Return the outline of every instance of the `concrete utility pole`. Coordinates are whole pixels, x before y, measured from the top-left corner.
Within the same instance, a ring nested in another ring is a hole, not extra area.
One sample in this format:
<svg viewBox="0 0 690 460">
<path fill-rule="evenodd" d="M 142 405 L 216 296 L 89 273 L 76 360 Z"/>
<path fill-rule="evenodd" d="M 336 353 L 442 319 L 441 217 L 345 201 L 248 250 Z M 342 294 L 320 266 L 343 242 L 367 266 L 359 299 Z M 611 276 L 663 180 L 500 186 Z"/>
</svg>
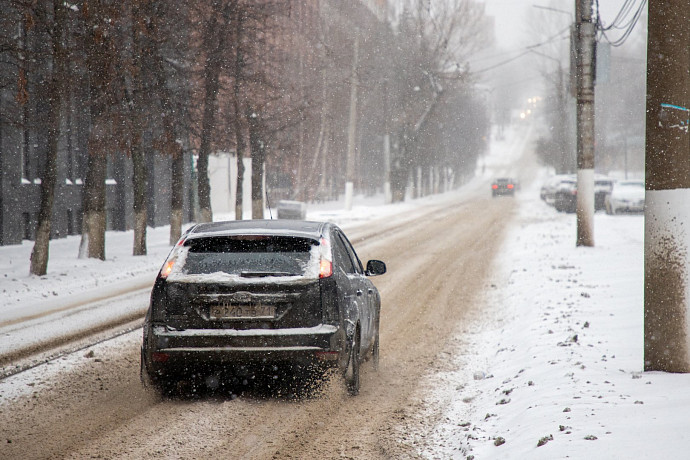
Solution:
<svg viewBox="0 0 690 460">
<path fill-rule="evenodd" d="M 576 45 L 577 127 L 577 246 L 594 246 L 593 223 L 594 207 L 594 81 L 595 25 L 592 12 L 593 7 L 592 0 L 576 0 Z"/>
<path fill-rule="evenodd" d="M 345 209 L 349 211 L 353 205 L 353 196 L 355 169 L 356 128 L 357 122 L 358 79 L 359 34 L 356 30 L 355 34 L 352 69 L 350 107 L 348 133 L 347 159 L 346 170 Z"/>
<path fill-rule="evenodd" d="M 688 130 L 690 111 L 690 0 L 650 0 L 648 25 L 646 147 L 645 267 L 644 330 L 644 367 L 645 371 L 690 372 L 690 335 L 688 328 L 690 313 L 690 204 L 690 137 Z"/>
</svg>

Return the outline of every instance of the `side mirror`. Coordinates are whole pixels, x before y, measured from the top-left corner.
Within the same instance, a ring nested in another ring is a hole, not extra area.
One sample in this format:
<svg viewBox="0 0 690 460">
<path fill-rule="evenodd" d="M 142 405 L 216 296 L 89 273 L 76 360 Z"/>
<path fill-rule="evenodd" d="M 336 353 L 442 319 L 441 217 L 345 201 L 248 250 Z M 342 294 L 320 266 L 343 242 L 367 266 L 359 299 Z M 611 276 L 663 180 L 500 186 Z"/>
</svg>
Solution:
<svg viewBox="0 0 690 460">
<path fill-rule="evenodd" d="M 379 260 L 369 260 L 367 263 L 365 275 L 370 276 L 374 276 L 381 275 L 386 273 L 386 264 Z"/>
</svg>

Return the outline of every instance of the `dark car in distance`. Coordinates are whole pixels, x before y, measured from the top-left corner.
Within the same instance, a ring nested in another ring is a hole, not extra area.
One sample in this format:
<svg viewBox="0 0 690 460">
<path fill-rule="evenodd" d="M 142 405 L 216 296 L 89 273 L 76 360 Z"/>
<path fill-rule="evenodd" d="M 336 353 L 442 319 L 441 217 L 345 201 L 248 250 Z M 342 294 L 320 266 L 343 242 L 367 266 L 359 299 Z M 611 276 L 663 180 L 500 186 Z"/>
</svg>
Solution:
<svg viewBox="0 0 690 460">
<path fill-rule="evenodd" d="M 560 212 L 575 213 L 577 209 L 577 178 L 573 177 L 569 179 L 560 180 L 555 193 L 554 204 L 555 209 Z M 595 211 L 604 210 L 606 207 L 606 197 L 610 194 L 614 184 L 614 180 L 602 175 L 603 176 L 595 177 L 594 186 L 594 207 Z"/>
<path fill-rule="evenodd" d="M 514 179 L 510 178 L 498 178 L 493 181 L 491 188 L 492 188 L 492 197 L 501 196 L 514 196 L 515 192 L 517 188 L 517 183 Z"/>
<path fill-rule="evenodd" d="M 577 178 L 561 180 L 554 195 L 554 207 L 558 212 L 575 213 L 577 208 Z"/>
<path fill-rule="evenodd" d="M 249 220 L 199 224 L 187 231 L 173 249 L 156 278 L 144 324 L 141 352 L 141 377 L 143 383 L 165 394 L 175 391 L 178 384 L 191 380 L 213 382 L 248 377 L 285 367 L 323 371 L 336 367 L 344 377 L 350 394 L 358 394 L 360 364 L 369 357 L 377 369 L 379 356 L 380 294 L 368 277 L 386 273 L 385 263 L 370 259 L 365 269 L 343 231 L 332 223 L 289 220 Z"/>
</svg>

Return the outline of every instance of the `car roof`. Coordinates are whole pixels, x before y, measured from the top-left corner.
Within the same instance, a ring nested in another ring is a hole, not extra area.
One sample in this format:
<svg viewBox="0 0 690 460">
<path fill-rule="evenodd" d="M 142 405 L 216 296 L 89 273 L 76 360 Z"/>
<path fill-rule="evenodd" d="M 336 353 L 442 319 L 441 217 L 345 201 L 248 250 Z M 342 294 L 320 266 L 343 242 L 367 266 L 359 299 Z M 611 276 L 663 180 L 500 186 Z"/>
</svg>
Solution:
<svg viewBox="0 0 690 460">
<path fill-rule="evenodd" d="M 282 219 L 277 219 L 273 220 L 239 220 L 197 224 L 188 230 L 187 234 L 187 238 L 195 238 L 213 236 L 248 235 L 276 235 L 302 237 L 313 239 L 318 239 L 326 233 L 328 227 L 336 227 L 332 224 L 327 222 L 322 222 Z"/>
</svg>

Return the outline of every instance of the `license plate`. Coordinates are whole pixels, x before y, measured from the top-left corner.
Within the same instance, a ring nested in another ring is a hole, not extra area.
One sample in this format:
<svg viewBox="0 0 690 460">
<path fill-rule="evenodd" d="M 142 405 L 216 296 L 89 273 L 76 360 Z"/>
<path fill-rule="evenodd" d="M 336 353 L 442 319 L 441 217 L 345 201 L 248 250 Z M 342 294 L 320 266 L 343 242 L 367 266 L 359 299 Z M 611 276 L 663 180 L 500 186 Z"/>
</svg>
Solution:
<svg viewBox="0 0 690 460">
<path fill-rule="evenodd" d="M 245 319 L 268 318 L 275 318 L 275 306 L 258 304 L 252 305 L 222 304 L 218 305 L 212 305 L 210 309 L 210 315 L 211 319 Z"/>
</svg>

